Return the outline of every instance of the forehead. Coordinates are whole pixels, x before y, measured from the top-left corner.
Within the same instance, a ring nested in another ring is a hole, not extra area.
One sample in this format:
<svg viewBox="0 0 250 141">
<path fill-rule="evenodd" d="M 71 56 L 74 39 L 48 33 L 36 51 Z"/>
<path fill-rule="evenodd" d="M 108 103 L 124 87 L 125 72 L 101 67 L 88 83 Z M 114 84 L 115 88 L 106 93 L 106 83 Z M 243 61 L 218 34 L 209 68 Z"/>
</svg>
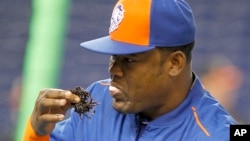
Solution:
<svg viewBox="0 0 250 141">
<path fill-rule="evenodd" d="M 137 57 L 144 56 L 148 56 L 152 55 L 156 53 L 156 49 L 153 49 L 151 50 L 138 53 L 129 54 L 117 55 L 111 55 L 113 56 L 117 56 L 117 57 L 121 56 L 122 58 L 122 56 L 127 57 Z"/>
</svg>

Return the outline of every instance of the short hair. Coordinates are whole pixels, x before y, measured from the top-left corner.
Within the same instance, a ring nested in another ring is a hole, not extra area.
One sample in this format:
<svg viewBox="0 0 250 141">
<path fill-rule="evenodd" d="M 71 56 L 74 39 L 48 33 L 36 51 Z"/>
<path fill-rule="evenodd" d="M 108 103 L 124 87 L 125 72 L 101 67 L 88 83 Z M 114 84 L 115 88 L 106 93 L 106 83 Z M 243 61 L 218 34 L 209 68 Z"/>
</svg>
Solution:
<svg viewBox="0 0 250 141">
<path fill-rule="evenodd" d="M 166 47 L 160 46 L 155 47 L 158 49 L 159 49 L 162 56 L 162 57 L 166 56 L 170 53 L 178 51 L 182 51 L 185 55 L 187 59 L 186 62 L 189 63 L 191 62 L 192 56 L 192 51 L 195 45 L 195 41 L 194 41 L 190 43 L 185 45 L 179 46 Z"/>
</svg>

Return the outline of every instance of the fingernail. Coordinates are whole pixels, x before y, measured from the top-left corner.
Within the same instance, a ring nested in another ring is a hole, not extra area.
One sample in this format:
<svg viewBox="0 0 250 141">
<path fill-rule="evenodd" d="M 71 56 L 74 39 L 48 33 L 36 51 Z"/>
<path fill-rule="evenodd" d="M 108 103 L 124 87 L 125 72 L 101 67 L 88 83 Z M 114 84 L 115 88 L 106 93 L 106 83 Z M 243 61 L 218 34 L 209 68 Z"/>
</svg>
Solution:
<svg viewBox="0 0 250 141">
<path fill-rule="evenodd" d="M 71 94 L 71 92 L 70 91 L 66 91 L 65 93 L 65 97 L 69 98 Z"/>
<path fill-rule="evenodd" d="M 77 96 L 75 99 L 76 102 L 79 102 L 80 100 L 79 96 L 78 98 Z"/>
<path fill-rule="evenodd" d="M 65 105 L 66 101 L 65 99 L 61 100 L 60 99 L 60 104 L 63 105 Z"/>
<path fill-rule="evenodd" d="M 63 120 L 64 119 L 64 115 L 60 114 L 57 115 L 57 116 L 59 120 Z"/>
</svg>

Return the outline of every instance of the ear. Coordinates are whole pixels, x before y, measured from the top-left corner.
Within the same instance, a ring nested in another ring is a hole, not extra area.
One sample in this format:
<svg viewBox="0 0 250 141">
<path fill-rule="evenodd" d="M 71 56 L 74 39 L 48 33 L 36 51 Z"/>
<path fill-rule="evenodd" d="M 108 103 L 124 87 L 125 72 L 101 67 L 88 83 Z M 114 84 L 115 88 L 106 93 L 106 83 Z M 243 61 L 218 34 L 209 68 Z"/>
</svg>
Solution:
<svg viewBox="0 0 250 141">
<path fill-rule="evenodd" d="M 176 76 L 180 74 L 186 65 L 186 58 L 185 54 L 181 51 L 176 51 L 172 53 L 171 53 L 168 58 L 169 58 L 170 66 L 169 75 L 172 76 Z"/>
</svg>

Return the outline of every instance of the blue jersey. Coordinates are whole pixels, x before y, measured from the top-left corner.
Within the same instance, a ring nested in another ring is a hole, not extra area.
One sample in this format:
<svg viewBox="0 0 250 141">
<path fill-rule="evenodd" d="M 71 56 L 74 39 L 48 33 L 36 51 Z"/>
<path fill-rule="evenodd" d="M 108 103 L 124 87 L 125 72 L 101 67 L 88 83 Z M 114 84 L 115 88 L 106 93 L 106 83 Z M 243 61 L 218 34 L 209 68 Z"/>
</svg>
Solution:
<svg viewBox="0 0 250 141">
<path fill-rule="evenodd" d="M 109 93 L 108 87 L 100 84 L 101 81 L 95 82 L 86 89 L 91 93 L 95 101 L 99 102 L 99 105 L 95 106 L 95 114 L 89 119 L 84 117 L 82 118 L 72 109 L 69 118 L 61 122 L 57 123 L 55 128 L 50 136 L 50 141 L 70 141 L 68 140 L 77 141 L 229 141 L 229 128 L 230 124 L 236 124 L 236 122 L 228 113 L 203 87 L 197 75 L 187 97 L 183 103 L 179 105 L 176 109 L 159 117 L 152 121 L 148 121 L 144 119 L 137 114 L 124 114 L 117 111 L 112 107 L 112 98 Z M 108 79 L 104 81 L 109 81 Z"/>
</svg>

